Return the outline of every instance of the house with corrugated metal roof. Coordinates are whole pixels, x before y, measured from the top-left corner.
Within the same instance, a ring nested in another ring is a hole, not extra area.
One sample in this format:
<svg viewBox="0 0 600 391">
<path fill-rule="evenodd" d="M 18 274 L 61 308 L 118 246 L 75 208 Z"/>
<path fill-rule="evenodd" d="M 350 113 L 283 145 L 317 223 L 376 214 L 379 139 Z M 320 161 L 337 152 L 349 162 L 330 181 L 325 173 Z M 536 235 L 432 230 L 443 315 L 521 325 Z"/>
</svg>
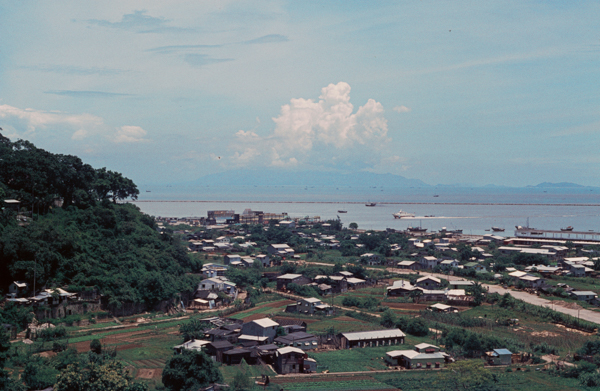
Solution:
<svg viewBox="0 0 600 391">
<path fill-rule="evenodd" d="M 510 365 L 512 361 L 512 353 L 507 349 L 495 349 L 490 352 L 486 352 L 487 361 L 491 365 Z"/>
<path fill-rule="evenodd" d="M 409 369 L 426 369 L 439 368 L 443 367 L 446 363 L 450 362 L 451 358 L 447 353 L 441 352 L 438 346 L 422 343 L 423 344 L 416 345 L 414 350 L 398 350 L 387 352 L 385 359 L 389 366 L 400 366 Z"/>
<path fill-rule="evenodd" d="M 284 347 L 277 350 L 275 354 L 275 369 L 279 374 L 298 373 L 304 373 L 304 361 L 307 356 L 304 351 L 298 348 L 292 347 Z"/>
<path fill-rule="evenodd" d="M 261 318 L 263 319 L 254 320 L 243 324 L 242 329 L 242 334 L 263 337 L 268 337 L 268 342 L 273 342 L 276 335 L 276 331 L 280 324 L 268 318 Z"/>
<path fill-rule="evenodd" d="M 391 346 L 392 345 L 403 344 L 405 339 L 405 334 L 399 329 L 385 329 L 383 330 L 353 332 L 343 333 L 339 334 L 342 349 L 347 349 L 355 347 Z"/>
</svg>

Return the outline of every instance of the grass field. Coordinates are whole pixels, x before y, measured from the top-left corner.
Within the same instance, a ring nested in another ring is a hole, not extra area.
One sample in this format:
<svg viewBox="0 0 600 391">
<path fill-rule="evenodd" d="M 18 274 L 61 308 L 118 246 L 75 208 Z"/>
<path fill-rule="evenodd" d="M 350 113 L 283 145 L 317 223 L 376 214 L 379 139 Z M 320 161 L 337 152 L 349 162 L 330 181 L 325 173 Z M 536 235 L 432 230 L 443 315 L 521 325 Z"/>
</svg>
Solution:
<svg viewBox="0 0 600 391">
<path fill-rule="evenodd" d="M 433 371 L 390 371 L 384 361 L 385 353 L 392 350 L 412 349 L 414 345 L 424 342 L 437 344 L 432 335 L 420 338 L 407 335 L 405 345 L 316 352 L 309 352 L 308 355 L 317 361 L 319 372 L 326 370 L 332 373 L 366 371 L 367 373 L 354 377 L 341 374 L 335 381 L 323 378 L 301 380 L 284 377 L 273 378 L 272 390 L 279 386 L 286 390 L 380 390 L 442 390 L 453 389 L 439 372 Z M 70 328 L 69 346 L 76 347 L 80 353 L 88 352 L 91 339 L 100 339 L 104 347 L 117 350 L 117 359 L 123 362 L 136 378 L 146 383 L 151 391 L 156 390 L 161 384 L 162 368 L 173 353 L 172 347 L 182 342 L 178 326 L 194 319 L 204 318 L 207 314 L 194 314 L 187 319 L 163 317 L 163 322 L 116 330 L 98 330 L 100 323 L 82 328 Z M 499 337 L 515 339 L 527 350 L 531 344 L 547 343 L 558 348 L 561 356 L 572 353 L 588 340 L 597 340 L 597 336 L 566 329 L 538 317 L 497 306 L 485 305 L 461 311 L 461 316 L 489 319 L 490 328 L 472 327 L 468 330 Z M 502 370 L 493 369 L 497 376 L 499 388 L 507 390 L 525 390 L 542 391 L 582 389 L 577 380 L 554 377 L 544 372 L 531 371 L 506 373 Z M 304 315 L 285 314 L 286 317 L 295 317 L 306 320 L 309 332 L 320 334 L 381 329 L 377 319 L 370 321 L 359 320 L 342 314 L 334 317 L 317 318 Z M 234 318 L 248 320 L 281 313 L 292 300 L 282 299 L 262 302 L 253 308 L 229 315 Z M 270 368 L 258 366 L 241 367 L 220 365 L 226 382 L 230 382 L 242 369 L 247 376 L 274 375 Z M 412 303 L 389 303 L 397 314 L 414 316 L 431 302 L 417 305 Z M 347 296 L 382 298 L 382 287 L 371 287 L 336 296 L 336 303 Z M 519 324 L 511 327 L 496 325 L 495 320 L 519 318 Z M 31 346 L 20 345 L 31 351 L 40 346 L 40 341 Z M 45 349 L 51 348 L 53 342 L 46 342 Z M 115 323 L 110 321 L 100 325 L 104 327 Z M 437 322 L 430 322 L 430 327 L 436 327 Z M 373 371 L 385 371 L 385 373 L 368 373 Z"/>
<path fill-rule="evenodd" d="M 571 391 L 586 389 L 579 384 L 577 380 L 557 377 L 548 374 L 544 372 L 537 372 L 534 370 L 530 372 L 518 371 L 507 373 L 503 367 L 491 370 L 498 380 L 495 384 L 500 390 L 515 391 Z M 436 390 L 443 391 L 448 390 L 465 389 L 453 382 L 451 377 L 448 379 L 447 373 L 442 372 L 419 370 L 414 370 L 410 371 L 403 371 L 399 373 L 393 373 L 373 374 L 372 377 L 378 381 L 397 388 L 398 389 L 416 391 Z"/>
<path fill-rule="evenodd" d="M 400 345 L 396 346 L 392 346 L 365 348 L 358 348 L 343 350 L 338 350 L 316 353 L 308 352 L 309 357 L 313 358 L 317 361 L 318 371 L 327 370 L 331 372 L 348 372 L 378 370 L 386 370 L 387 366 L 384 361 L 385 353 L 391 350 L 400 349 L 404 349 L 407 345 Z"/>
<path fill-rule="evenodd" d="M 258 304 L 256 307 L 243 311 L 230 315 L 229 317 L 237 319 L 255 318 L 255 315 L 264 315 L 265 317 L 268 315 L 278 315 L 282 313 L 285 309 L 287 305 L 295 301 L 284 299 L 279 300 L 271 301 Z"/>
</svg>

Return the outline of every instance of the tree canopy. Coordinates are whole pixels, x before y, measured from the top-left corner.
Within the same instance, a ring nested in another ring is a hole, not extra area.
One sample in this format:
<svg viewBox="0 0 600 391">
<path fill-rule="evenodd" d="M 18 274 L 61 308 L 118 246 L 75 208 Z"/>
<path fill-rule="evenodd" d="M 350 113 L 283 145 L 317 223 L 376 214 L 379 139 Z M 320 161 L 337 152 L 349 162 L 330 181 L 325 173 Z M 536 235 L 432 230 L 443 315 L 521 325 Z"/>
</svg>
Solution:
<svg viewBox="0 0 600 391">
<path fill-rule="evenodd" d="M 182 354 L 176 355 L 167 361 L 162 376 L 162 381 L 165 387 L 171 391 L 194 391 L 201 387 L 217 382 L 222 382 L 223 378 L 215 363 L 203 352 L 184 350 Z"/>
<path fill-rule="evenodd" d="M 85 163 L 78 157 L 70 155 L 54 154 L 39 148 L 27 141 L 19 140 L 12 142 L 0 133 L 0 196 L 21 200 L 21 207 L 27 210 L 36 210 L 41 213 L 47 212 L 57 200 L 62 200 L 62 207 L 66 208 L 72 205 L 83 207 L 105 199 L 110 199 L 114 202 L 128 198 L 136 199 L 140 193 L 133 181 L 105 168 L 96 169 Z"/>
<path fill-rule="evenodd" d="M 5 197 L 21 200 L 21 207 L 28 211 L 35 210 L 40 212 L 26 224 L 19 224 L 12 211 L 7 208 L 0 213 L 0 289 L 5 290 L 12 281 L 21 280 L 33 287 L 34 274 L 37 287 L 49 288 L 68 285 L 70 290 L 76 292 L 87 287 L 96 287 L 107 297 L 112 308 L 119 308 L 125 303 L 140 303 L 150 307 L 161 301 L 172 299 L 180 292 L 192 288 L 196 279 L 185 273 L 198 269 L 199 260 L 190 258 L 180 240 L 170 234 L 158 232 L 153 217 L 144 214 L 133 204 L 116 202 L 130 197 L 135 199 L 139 193 L 133 181 L 105 168 L 94 169 L 76 156 L 53 154 L 22 140 L 12 142 L 0 134 L 0 188 Z M 56 200 L 63 200 L 62 208 L 56 207 Z M 13 324 L 20 322 L 15 316 Z"/>
</svg>

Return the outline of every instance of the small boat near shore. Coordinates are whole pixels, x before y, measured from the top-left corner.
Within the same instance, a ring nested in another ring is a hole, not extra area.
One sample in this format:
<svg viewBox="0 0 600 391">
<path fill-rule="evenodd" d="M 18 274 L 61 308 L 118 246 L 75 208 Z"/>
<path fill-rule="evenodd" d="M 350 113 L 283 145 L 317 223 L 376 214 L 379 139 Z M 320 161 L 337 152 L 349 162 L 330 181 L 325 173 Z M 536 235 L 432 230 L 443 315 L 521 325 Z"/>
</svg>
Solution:
<svg viewBox="0 0 600 391">
<path fill-rule="evenodd" d="M 423 233 L 427 231 L 427 229 L 426 228 L 416 227 L 409 227 L 406 229 L 410 232 L 417 233 Z"/>
<path fill-rule="evenodd" d="M 347 211 L 345 210 L 338 210 L 338 213 L 347 213 Z"/>
<path fill-rule="evenodd" d="M 574 228 L 571 226 L 569 226 L 565 228 L 562 228 L 559 230 L 564 231 L 573 231 Z"/>
<path fill-rule="evenodd" d="M 506 230 L 503 228 L 495 227 L 491 227 L 492 231 L 495 232 L 503 232 Z"/>
<path fill-rule="evenodd" d="M 450 229 L 450 230 L 443 226 L 439 232 L 445 234 L 462 234 L 463 232 L 463 230 L 461 229 Z"/>
<path fill-rule="evenodd" d="M 414 218 L 415 216 L 415 214 L 414 213 L 406 212 L 402 210 L 399 210 L 401 211 L 391 214 L 393 215 L 395 219 L 408 218 Z"/>
<path fill-rule="evenodd" d="M 375 207 L 377 204 L 374 202 L 369 202 L 365 204 L 365 206 L 370 207 Z"/>
</svg>

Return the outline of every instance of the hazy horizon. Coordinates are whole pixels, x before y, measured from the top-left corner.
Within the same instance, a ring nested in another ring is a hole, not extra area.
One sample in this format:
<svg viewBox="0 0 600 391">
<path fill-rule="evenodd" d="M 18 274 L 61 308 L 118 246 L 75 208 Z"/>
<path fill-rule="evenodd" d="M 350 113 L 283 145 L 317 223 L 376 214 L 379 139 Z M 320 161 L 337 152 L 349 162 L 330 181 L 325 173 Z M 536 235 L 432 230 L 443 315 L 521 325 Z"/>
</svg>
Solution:
<svg viewBox="0 0 600 391">
<path fill-rule="evenodd" d="M 138 183 L 178 183 L 241 168 L 258 170 L 277 169 L 291 176 L 304 171 L 340 173 L 351 172 L 390 173 L 434 185 L 463 184 L 519 187 L 547 182 L 570 182 L 588 186 L 600 186 L 600 161 L 597 150 L 600 127 L 600 71 L 598 63 L 600 4 L 591 1 L 573 2 L 512 1 L 502 2 L 433 1 L 409 2 L 313 2 L 267 1 L 162 2 L 106 1 L 99 4 L 69 0 L 58 2 L 4 2 L 0 7 L 0 128 L 10 140 L 25 139 L 50 152 L 77 155 L 90 165 L 118 171 Z"/>
</svg>

